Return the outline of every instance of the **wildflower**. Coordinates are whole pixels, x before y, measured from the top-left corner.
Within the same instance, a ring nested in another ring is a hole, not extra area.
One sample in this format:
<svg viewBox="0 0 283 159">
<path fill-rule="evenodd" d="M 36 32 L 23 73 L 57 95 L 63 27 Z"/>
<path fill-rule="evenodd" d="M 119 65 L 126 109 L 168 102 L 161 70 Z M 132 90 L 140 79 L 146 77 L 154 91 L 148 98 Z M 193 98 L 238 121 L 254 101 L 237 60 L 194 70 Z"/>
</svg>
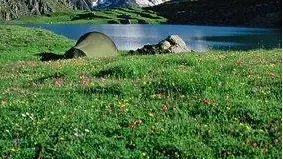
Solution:
<svg viewBox="0 0 283 159">
<path fill-rule="evenodd" d="M 202 102 L 205 104 L 210 105 L 211 104 L 210 101 L 209 101 L 205 98 L 201 100 L 203 101 Z"/>
<path fill-rule="evenodd" d="M 149 116 L 153 117 L 155 115 L 151 112 L 147 113 L 149 114 Z"/>
<path fill-rule="evenodd" d="M 268 150 L 269 149 L 265 148 L 264 147 L 263 152 L 268 152 Z"/>
<path fill-rule="evenodd" d="M 250 143 L 250 139 L 246 138 L 245 141 L 246 143 Z"/>
<path fill-rule="evenodd" d="M 5 105 L 7 103 L 3 100 L 2 99 L 0 103 L 2 104 L 0 105 Z"/>
<path fill-rule="evenodd" d="M 275 145 L 279 144 L 279 140 L 277 139 L 275 139 L 274 142 Z"/>
<path fill-rule="evenodd" d="M 16 149 L 12 148 L 11 150 L 12 152 L 16 152 Z"/>
<path fill-rule="evenodd" d="M 75 136 L 78 137 L 79 137 L 79 134 L 78 133 L 74 133 Z"/>
<path fill-rule="evenodd" d="M 64 82 L 62 78 L 56 78 L 54 82 L 55 86 L 59 86 L 63 85 Z"/>
<path fill-rule="evenodd" d="M 124 99 L 123 99 L 119 101 L 118 100 L 118 104 L 120 108 L 120 111 L 126 112 L 130 109 L 126 108 L 129 106 L 128 100 Z"/>
<path fill-rule="evenodd" d="M 90 83 L 90 79 L 86 76 L 82 76 L 81 79 L 81 83 L 84 85 L 88 86 Z"/>
<path fill-rule="evenodd" d="M 143 123 L 142 120 L 136 120 L 132 122 L 129 124 L 129 127 L 133 128 L 137 126 L 138 125 Z"/>
<path fill-rule="evenodd" d="M 270 73 L 269 75 L 273 78 L 274 78 L 278 77 L 276 73 Z"/>
<path fill-rule="evenodd" d="M 168 107 L 166 105 L 162 105 L 161 109 L 163 109 L 161 110 L 165 112 L 168 111 Z"/>
</svg>

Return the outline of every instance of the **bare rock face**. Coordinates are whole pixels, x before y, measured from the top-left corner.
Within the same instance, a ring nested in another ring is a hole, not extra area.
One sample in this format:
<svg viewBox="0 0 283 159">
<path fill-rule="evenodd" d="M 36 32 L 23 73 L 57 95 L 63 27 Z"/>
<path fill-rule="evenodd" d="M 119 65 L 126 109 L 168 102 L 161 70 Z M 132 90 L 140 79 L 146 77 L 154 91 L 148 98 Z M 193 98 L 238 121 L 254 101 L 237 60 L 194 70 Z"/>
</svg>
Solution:
<svg viewBox="0 0 283 159">
<path fill-rule="evenodd" d="M 192 51 L 181 38 L 177 35 L 171 35 L 165 39 L 157 44 L 150 45 L 146 45 L 141 48 L 140 48 L 135 51 L 130 51 L 130 53 L 137 54 L 153 54 L 170 53 L 177 53 L 186 52 L 190 52 Z"/>
</svg>

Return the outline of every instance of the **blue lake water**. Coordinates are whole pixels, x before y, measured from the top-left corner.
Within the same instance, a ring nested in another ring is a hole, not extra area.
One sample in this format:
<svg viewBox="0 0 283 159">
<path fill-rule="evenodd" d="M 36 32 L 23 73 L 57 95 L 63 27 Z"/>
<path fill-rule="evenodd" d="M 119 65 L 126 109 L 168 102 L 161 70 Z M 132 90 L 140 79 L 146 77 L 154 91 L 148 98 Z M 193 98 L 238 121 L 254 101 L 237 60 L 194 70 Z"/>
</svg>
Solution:
<svg viewBox="0 0 283 159">
<path fill-rule="evenodd" d="M 194 51 L 205 51 L 211 49 L 219 49 L 226 50 L 230 49 L 237 50 L 244 50 L 262 48 L 276 48 L 281 47 L 282 32 L 279 30 L 256 28 L 228 27 L 201 26 L 189 25 L 162 25 L 132 24 L 128 25 L 110 24 L 101 25 L 83 24 L 27 24 L 23 26 L 48 29 L 58 34 L 63 35 L 71 39 L 77 40 L 82 35 L 88 32 L 93 31 L 103 32 L 112 38 L 120 50 L 127 50 L 136 49 L 146 44 L 152 44 L 157 43 L 172 34 L 178 34 Z"/>
</svg>

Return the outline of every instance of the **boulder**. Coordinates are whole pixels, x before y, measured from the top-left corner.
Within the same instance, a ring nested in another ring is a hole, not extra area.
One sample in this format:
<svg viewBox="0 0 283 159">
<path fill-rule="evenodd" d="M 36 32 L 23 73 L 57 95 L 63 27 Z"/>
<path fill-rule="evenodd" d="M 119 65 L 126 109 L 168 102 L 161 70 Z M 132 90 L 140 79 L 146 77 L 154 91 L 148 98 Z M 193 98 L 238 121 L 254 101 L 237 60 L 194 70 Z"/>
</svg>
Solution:
<svg viewBox="0 0 283 159">
<path fill-rule="evenodd" d="M 120 22 L 122 24 L 131 24 L 131 20 L 127 18 L 123 18 L 125 19 L 121 19 Z"/>
<path fill-rule="evenodd" d="M 150 44 L 145 45 L 141 48 L 140 48 L 135 51 L 131 51 L 130 53 L 144 54 L 150 54 L 167 53 L 175 53 L 186 52 L 190 52 L 192 51 L 181 38 L 177 35 L 170 35 L 170 36 L 163 40 L 157 44 L 150 45 Z"/>
</svg>

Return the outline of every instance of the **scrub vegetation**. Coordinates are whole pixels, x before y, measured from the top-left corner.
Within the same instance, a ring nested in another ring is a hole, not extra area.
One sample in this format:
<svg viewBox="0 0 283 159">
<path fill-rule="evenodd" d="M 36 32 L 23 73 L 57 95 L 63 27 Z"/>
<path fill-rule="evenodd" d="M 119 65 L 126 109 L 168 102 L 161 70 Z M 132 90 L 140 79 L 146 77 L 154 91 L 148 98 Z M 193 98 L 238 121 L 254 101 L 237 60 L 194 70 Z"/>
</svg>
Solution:
<svg viewBox="0 0 283 159">
<path fill-rule="evenodd" d="M 154 12 L 149 10 L 145 10 L 140 8 L 120 8 L 116 9 L 109 9 L 89 11 L 72 11 L 56 12 L 44 15 L 23 17 L 19 19 L 8 22 L 6 23 L 61 23 L 66 24 L 73 23 L 77 23 L 82 24 L 80 23 L 99 24 L 121 24 L 130 22 L 132 24 L 157 24 L 164 23 L 168 20 L 167 19 L 163 17 L 158 15 Z"/>
<path fill-rule="evenodd" d="M 69 48 L 76 43 L 64 37 L 55 35 L 49 31 L 11 26 L 0 26 L 0 158 L 146 158 L 150 157 L 167 158 L 280 158 L 281 154 L 282 131 L 281 126 L 281 98 L 282 94 L 281 73 L 282 49 L 241 51 L 210 51 L 203 53 L 190 53 L 151 55 L 138 55 L 130 56 L 122 52 L 118 57 L 102 59 L 77 59 L 41 62 L 36 54 L 45 51 L 51 51 L 63 54 Z"/>
</svg>

